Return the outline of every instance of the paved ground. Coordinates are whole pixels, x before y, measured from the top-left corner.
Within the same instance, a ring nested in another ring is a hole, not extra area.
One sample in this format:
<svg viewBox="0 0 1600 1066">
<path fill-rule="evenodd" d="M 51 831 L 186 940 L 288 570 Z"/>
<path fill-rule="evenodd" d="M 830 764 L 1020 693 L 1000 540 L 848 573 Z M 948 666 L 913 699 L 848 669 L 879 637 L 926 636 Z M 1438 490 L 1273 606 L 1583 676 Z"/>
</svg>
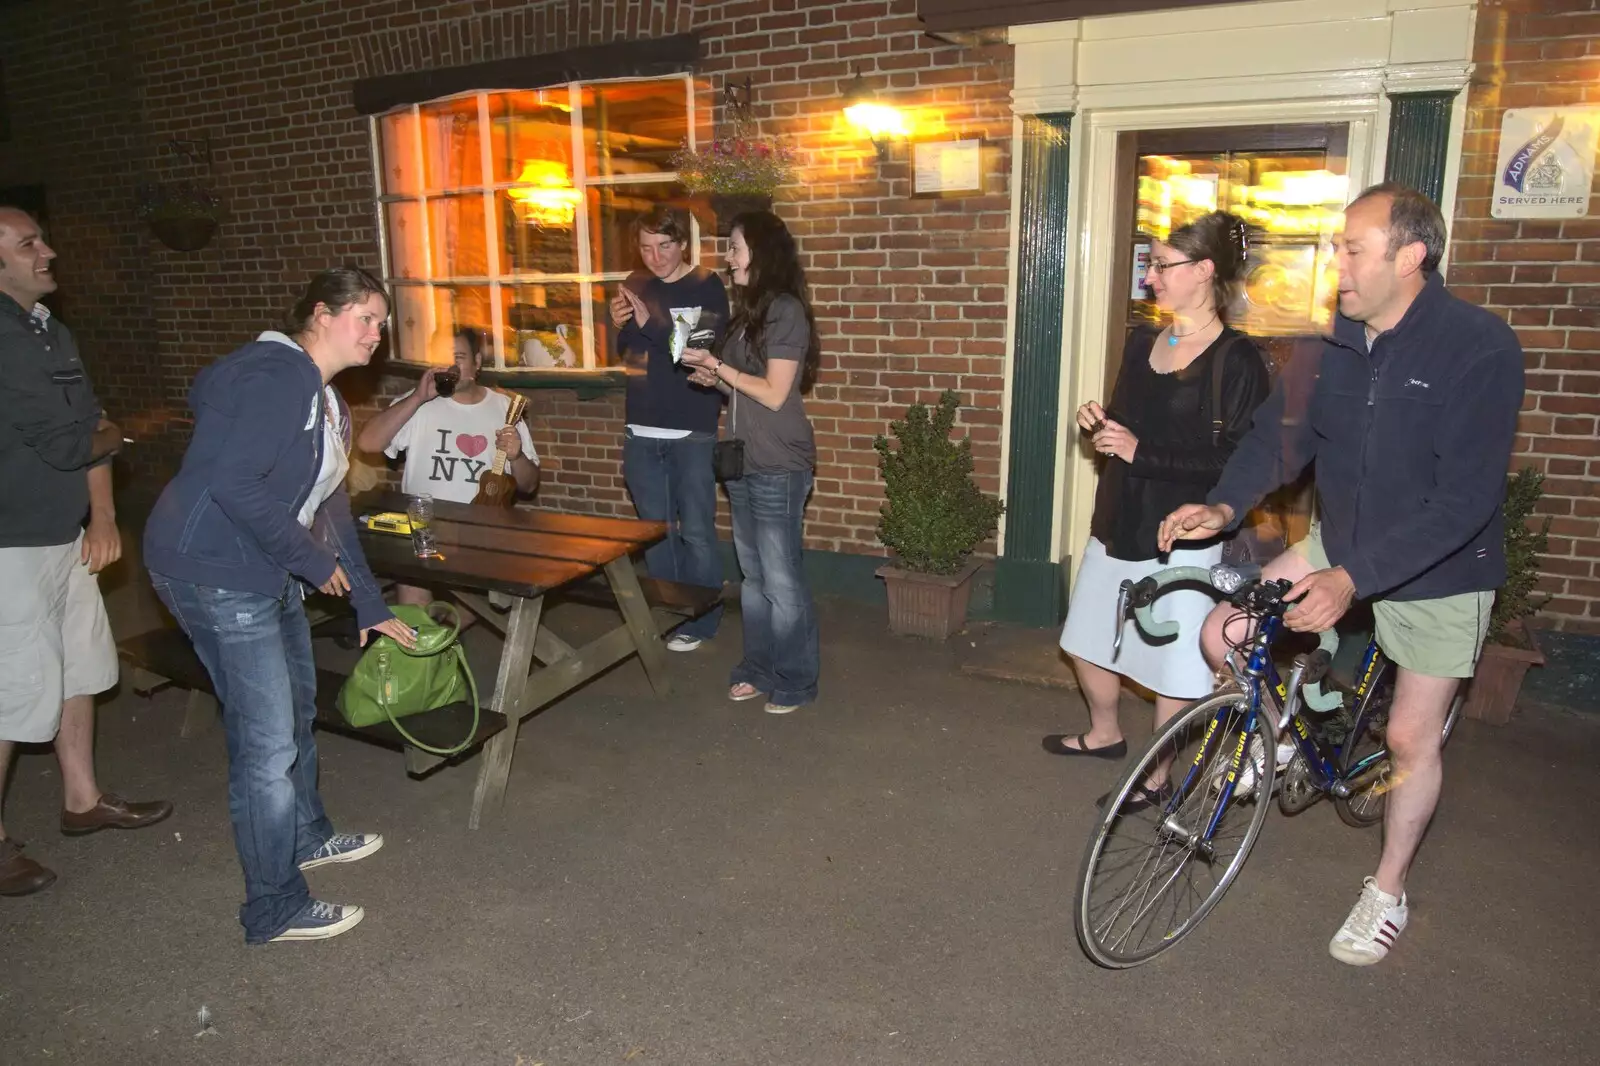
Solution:
<svg viewBox="0 0 1600 1066">
<path fill-rule="evenodd" d="M 46 894 L 0 902 L 0 1062 L 178 1066 L 185 1063 L 818 1065 L 1287 1062 L 1592 1063 L 1600 1032 L 1594 1001 L 1600 847 L 1591 813 L 1599 799 L 1600 721 L 1538 714 L 1499 729 L 1466 722 L 1450 746 L 1446 803 L 1413 879 L 1413 924 L 1387 964 L 1356 971 L 1329 960 L 1324 947 L 1375 860 L 1376 834 L 1347 828 L 1323 805 L 1290 822 L 1274 813 L 1243 879 L 1205 927 L 1168 957 L 1132 973 L 1098 971 L 1074 944 L 1068 907 L 1093 800 L 1116 768 L 1072 765 L 1039 751 L 1040 734 L 1085 724 L 1076 695 L 962 675 L 954 648 L 888 638 L 877 612 L 835 603 L 824 610 L 824 701 L 784 719 L 721 698 L 737 630 L 690 656 L 673 656 L 678 696 L 655 702 L 636 663 L 622 666 L 524 726 L 504 820 L 475 834 L 465 830 L 475 762 L 412 782 L 395 754 L 336 737 L 323 737 L 323 793 L 339 826 L 384 832 L 388 845 L 368 861 L 313 873 L 318 894 L 367 906 L 364 925 L 332 943 L 245 948 L 234 916 L 241 890 L 226 815 L 221 734 L 180 741 L 181 695 L 119 696 L 102 713 L 100 766 L 105 783 L 136 797 L 170 795 L 179 811 L 159 829 L 68 840 L 52 831 L 59 795 L 53 758 L 32 752 L 18 763 L 6 823 L 62 876 Z M 1130 700 L 1130 725 L 1148 713 Z"/>
</svg>

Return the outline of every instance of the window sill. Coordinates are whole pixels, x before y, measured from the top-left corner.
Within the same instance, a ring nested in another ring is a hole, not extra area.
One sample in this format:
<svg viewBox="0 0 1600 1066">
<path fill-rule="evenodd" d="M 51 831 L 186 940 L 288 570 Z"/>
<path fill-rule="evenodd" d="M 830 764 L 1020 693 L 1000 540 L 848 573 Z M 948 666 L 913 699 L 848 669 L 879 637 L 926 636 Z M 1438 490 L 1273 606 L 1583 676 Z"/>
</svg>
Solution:
<svg viewBox="0 0 1600 1066">
<path fill-rule="evenodd" d="M 626 388 L 628 372 L 620 366 L 590 370 L 520 369 L 497 370 L 486 368 L 480 371 L 478 379 L 487 385 L 516 390 L 568 389 L 577 392 L 579 399 L 592 399 Z M 441 368 L 421 364 L 390 361 L 384 368 L 385 372 L 419 379 L 422 373 Z"/>
</svg>

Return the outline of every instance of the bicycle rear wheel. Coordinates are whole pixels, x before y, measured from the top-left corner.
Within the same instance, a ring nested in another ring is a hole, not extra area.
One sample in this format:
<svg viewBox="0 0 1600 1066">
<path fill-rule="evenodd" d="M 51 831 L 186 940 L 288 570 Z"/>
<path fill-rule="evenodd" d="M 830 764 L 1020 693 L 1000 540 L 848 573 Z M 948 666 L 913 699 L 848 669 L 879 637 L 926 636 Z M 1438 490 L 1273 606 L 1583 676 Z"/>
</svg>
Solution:
<svg viewBox="0 0 1600 1066">
<path fill-rule="evenodd" d="M 1334 799 L 1335 808 L 1342 821 L 1356 828 L 1368 828 L 1382 822 L 1386 808 L 1386 796 L 1395 783 L 1386 747 L 1386 731 L 1394 687 L 1395 666 L 1386 660 L 1358 709 L 1349 734 L 1341 747 L 1335 770 L 1352 788 L 1348 797 Z M 1458 692 L 1449 710 L 1442 730 L 1441 747 L 1447 742 L 1460 716 L 1465 694 Z"/>
<path fill-rule="evenodd" d="M 1159 729 L 1144 753 L 1133 762 L 1108 796 L 1105 810 L 1087 844 L 1081 866 L 1075 912 L 1077 936 L 1086 954 L 1098 965 L 1119 970 L 1145 963 L 1189 934 L 1219 901 L 1239 873 L 1261 829 L 1272 793 L 1274 740 L 1266 714 L 1260 714 L 1247 734 L 1251 700 L 1235 686 L 1187 706 Z M 1125 808 L 1152 772 L 1170 760 L 1172 798 L 1132 812 Z M 1231 774 L 1234 790 L 1210 839 L 1201 839 L 1214 817 Z"/>
</svg>

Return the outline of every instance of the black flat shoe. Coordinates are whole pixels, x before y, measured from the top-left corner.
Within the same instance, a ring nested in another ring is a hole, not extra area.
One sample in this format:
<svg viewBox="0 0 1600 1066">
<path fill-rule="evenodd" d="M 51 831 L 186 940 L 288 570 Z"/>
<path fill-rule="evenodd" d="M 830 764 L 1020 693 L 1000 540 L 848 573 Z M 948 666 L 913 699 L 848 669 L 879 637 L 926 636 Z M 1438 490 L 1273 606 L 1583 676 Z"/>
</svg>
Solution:
<svg viewBox="0 0 1600 1066">
<path fill-rule="evenodd" d="M 1154 806 L 1164 806 L 1175 793 L 1169 781 L 1154 789 L 1142 785 L 1132 790 L 1119 809 L 1121 814 L 1126 815 L 1138 813 Z M 1113 794 L 1109 792 L 1097 798 L 1095 802 L 1096 807 L 1103 810 Z"/>
<path fill-rule="evenodd" d="M 1075 735 L 1046 735 L 1042 741 L 1043 750 L 1053 754 L 1071 756 L 1084 756 L 1112 760 L 1125 758 L 1128 750 L 1126 740 L 1120 740 L 1112 744 L 1096 748 L 1085 747 L 1085 734 Z M 1064 744 L 1067 739 L 1076 739 L 1078 747 L 1071 747 Z"/>
</svg>

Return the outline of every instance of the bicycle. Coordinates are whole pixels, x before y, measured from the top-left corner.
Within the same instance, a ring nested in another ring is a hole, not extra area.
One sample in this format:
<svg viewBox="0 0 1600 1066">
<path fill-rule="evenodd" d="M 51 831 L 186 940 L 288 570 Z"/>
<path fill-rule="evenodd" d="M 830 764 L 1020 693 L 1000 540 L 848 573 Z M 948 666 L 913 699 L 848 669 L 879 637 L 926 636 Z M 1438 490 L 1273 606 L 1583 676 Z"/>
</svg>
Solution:
<svg viewBox="0 0 1600 1066">
<path fill-rule="evenodd" d="M 1133 760 L 1109 794 L 1082 861 L 1075 910 L 1076 936 L 1088 957 L 1103 968 L 1124 969 L 1147 962 L 1192 932 L 1217 904 L 1239 874 L 1263 826 L 1278 774 L 1277 742 L 1287 728 L 1294 749 L 1276 794 L 1281 811 L 1292 816 L 1325 796 L 1332 797 L 1342 821 L 1362 828 L 1381 822 L 1391 775 L 1384 735 L 1395 670 L 1373 640 L 1368 642 L 1354 686 L 1341 686 L 1327 677 L 1339 637 L 1331 630 L 1319 635 L 1318 651 L 1296 657 L 1287 682 L 1281 680 L 1271 652 L 1282 632 L 1289 581 L 1262 579 L 1259 566 L 1219 567 L 1176 567 L 1121 586 L 1113 654 L 1119 651 L 1129 611 L 1142 630 L 1157 639 L 1177 637 L 1178 624 L 1154 620 L 1150 607 L 1163 590 L 1177 583 L 1200 583 L 1221 594 L 1241 612 L 1228 620 L 1255 619 L 1252 636 L 1231 646 L 1226 668 L 1232 676 L 1210 695 L 1187 706 L 1158 728 L 1145 752 Z M 1302 713 L 1303 707 L 1327 716 L 1342 711 L 1349 728 L 1339 737 Z M 1145 783 L 1169 767 L 1180 782 L 1150 789 Z M 1447 714 L 1442 741 L 1447 740 L 1461 711 L 1460 695 Z"/>
</svg>

